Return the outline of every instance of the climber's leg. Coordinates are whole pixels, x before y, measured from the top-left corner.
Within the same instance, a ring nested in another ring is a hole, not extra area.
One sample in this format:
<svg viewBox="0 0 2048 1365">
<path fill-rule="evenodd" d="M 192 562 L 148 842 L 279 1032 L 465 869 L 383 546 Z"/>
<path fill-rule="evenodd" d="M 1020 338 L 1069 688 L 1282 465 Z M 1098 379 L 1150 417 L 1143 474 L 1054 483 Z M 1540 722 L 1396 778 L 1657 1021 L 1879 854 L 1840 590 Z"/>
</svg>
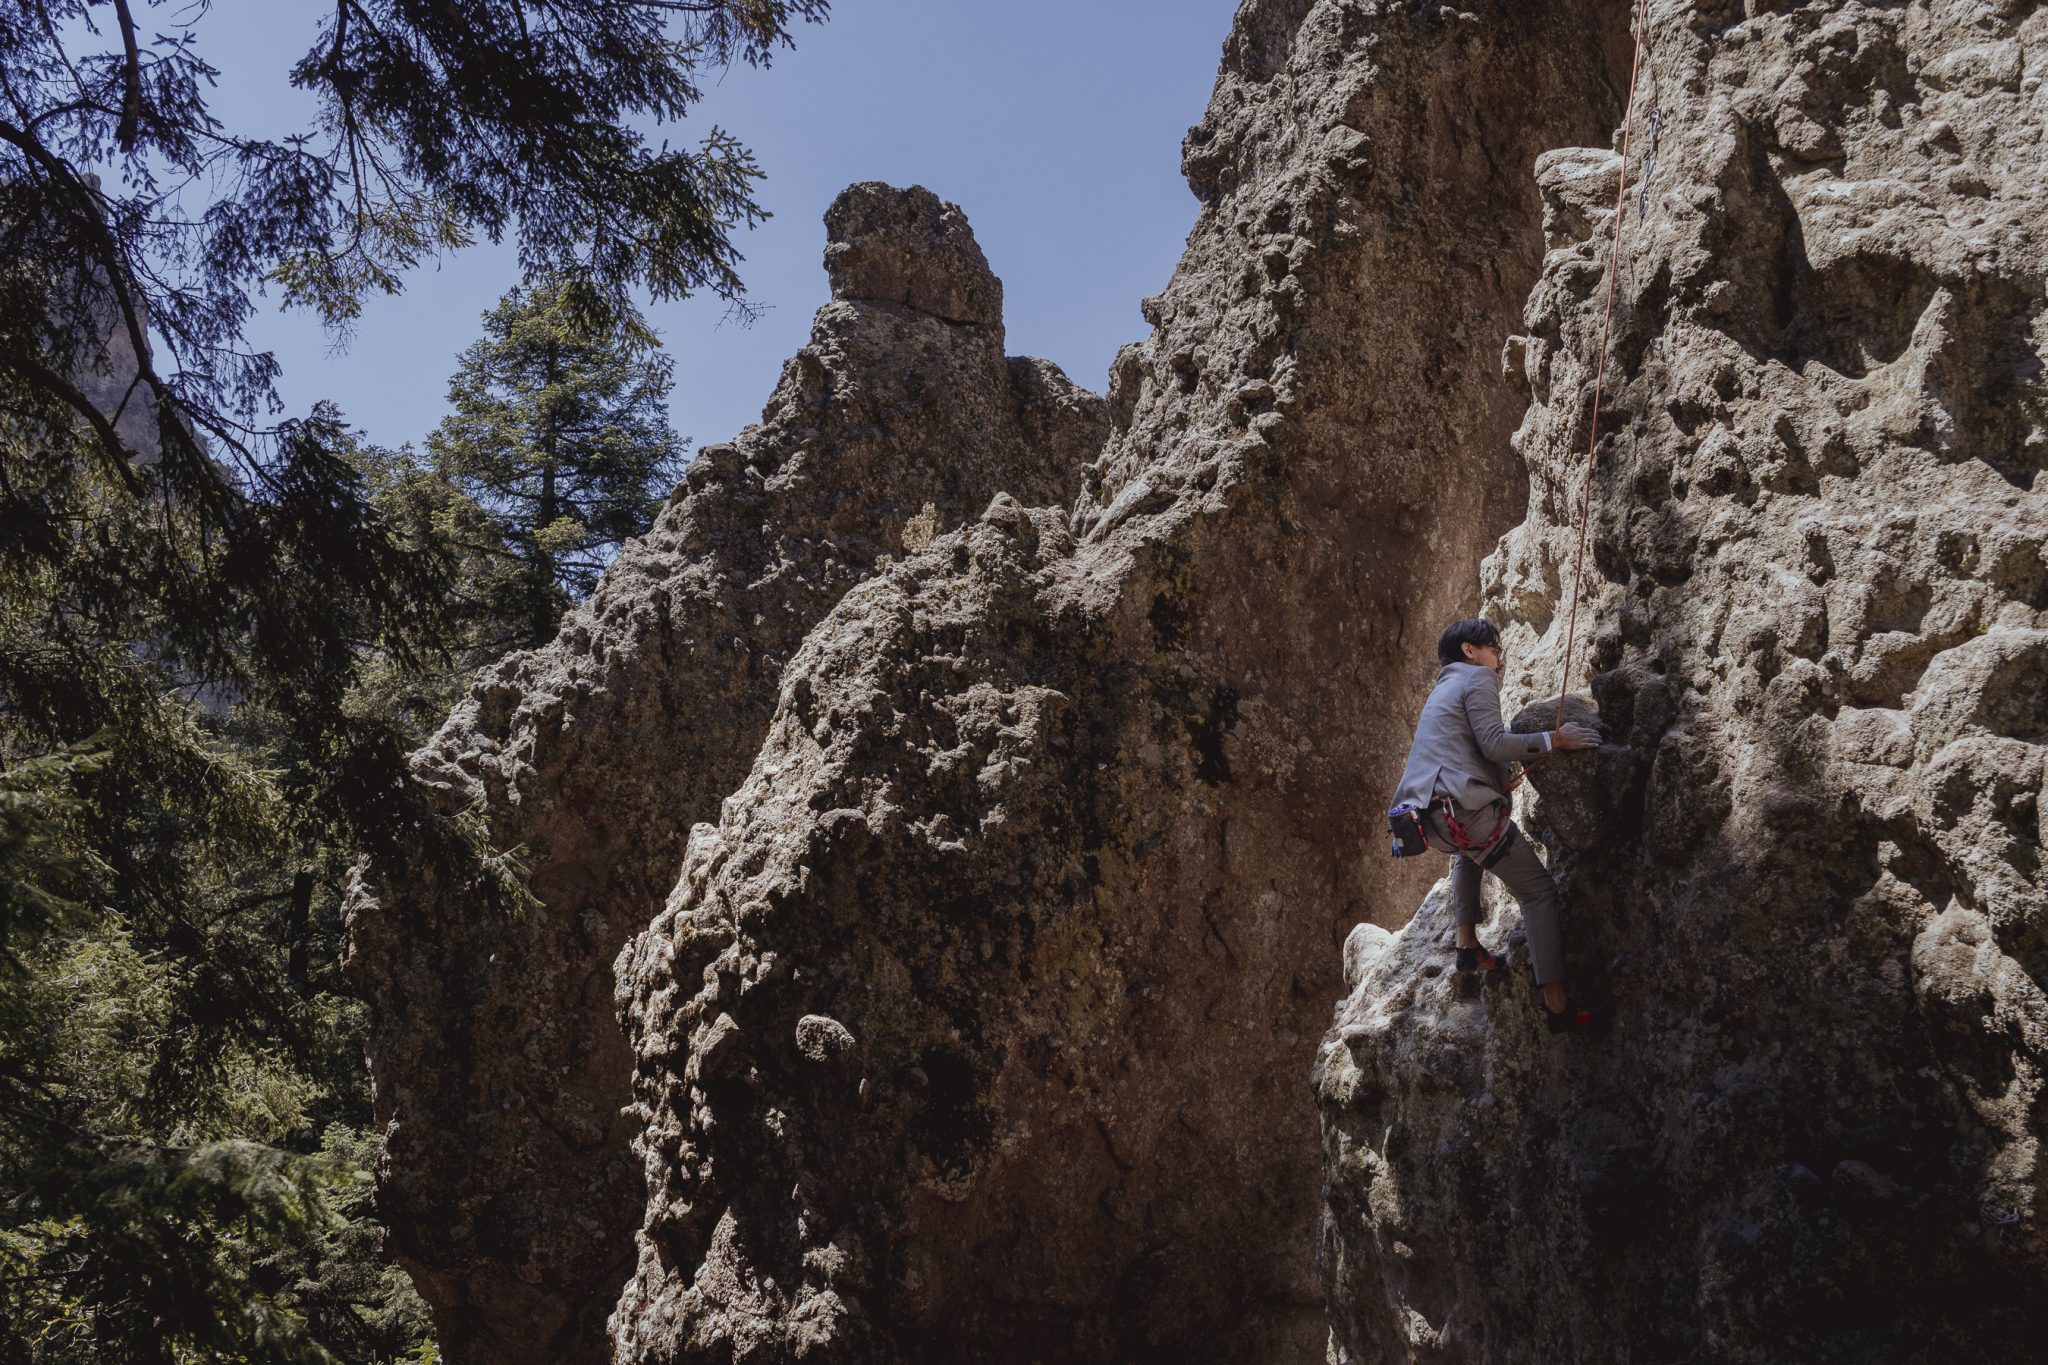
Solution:
<svg viewBox="0 0 2048 1365">
<path fill-rule="evenodd" d="M 1483 917 L 1481 905 L 1481 871 L 1474 862 L 1460 854 L 1451 850 L 1451 888 L 1456 920 L 1456 943 L 1463 948 L 1477 948 L 1476 927 Z M 1425 833 L 1433 847 L 1452 850 L 1452 840 L 1440 812 L 1433 809 L 1423 814 L 1422 821 Z"/>
<path fill-rule="evenodd" d="M 1512 847 L 1489 869 L 1505 884 L 1521 908 L 1536 981 L 1541 987 L 1555 986 L 1562 1006 L 1564 963 L 1556 888 L 1554 881 L 1529 840 L 1518 830 L 1506 836 L 1514 841 Z"/>
<path fill-rule="evenodd" d="M 1470 858 L 1454 852 L 1451 856 L 1451 889 L 1460 943 L 1471 947 L 1471 933 L 1482 920 L 1481 894 L 1481 870 Z"/>
<path fill-rule="evenodd" d="M 1451 876 L 1453 902 L 1456 913 L 1455 941 L 1461 949 L 1476 950 L 1479 946 L 1476 928 L 1482 917 L 1481 904 L 1481 869 L 1467 857 L 1453 852 L 1451 856 Z M 1488 962 L 1498 960 L 1488 954 Z"/>
</svg>

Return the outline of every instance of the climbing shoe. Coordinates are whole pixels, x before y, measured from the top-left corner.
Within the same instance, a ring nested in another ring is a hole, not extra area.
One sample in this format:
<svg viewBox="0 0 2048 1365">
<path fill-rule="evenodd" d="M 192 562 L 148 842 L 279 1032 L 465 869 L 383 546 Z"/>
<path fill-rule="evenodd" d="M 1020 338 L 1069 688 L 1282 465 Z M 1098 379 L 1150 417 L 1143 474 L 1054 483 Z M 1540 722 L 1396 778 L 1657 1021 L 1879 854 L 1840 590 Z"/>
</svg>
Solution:
<svg viewBox="0 0 2048 1365">
<path fill-rule="evenodd" d="M 1456 967 L 1459 972 L 1483 974 L 1493 972 L 1505 966 L 1505 958 L 1480 945 L 1470 948 L 1460 946 L 1456 948 Z"/>
<path fill-rule="evenodd" d="M 1554 1012 L 1544 1008 L 1548 1030 L 1553 1034 L 1574 1033 L 1597 1033 L 1603 1031 L 1611 1021 L 1612 1011 L 1606 1007 L 1587 1007 L 1568 1000 L 1563 1010 Z"/>
</svg>

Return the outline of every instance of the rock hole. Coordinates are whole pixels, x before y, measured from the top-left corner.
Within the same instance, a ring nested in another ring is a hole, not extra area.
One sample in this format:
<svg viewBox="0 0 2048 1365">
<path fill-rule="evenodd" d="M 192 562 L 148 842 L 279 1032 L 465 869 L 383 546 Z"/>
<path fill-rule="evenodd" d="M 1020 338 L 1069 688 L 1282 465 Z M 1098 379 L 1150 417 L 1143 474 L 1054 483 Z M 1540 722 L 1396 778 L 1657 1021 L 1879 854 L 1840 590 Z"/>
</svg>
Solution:
<svg viewBox="0 0 2048 1365">
<path fill-rule="evenodd" d="M 1235 727 L 1238 720 L 1238 695 L 1230 689 L 1219 685 L 1212 692 L 1207 713 L 1202 719 L 1189 719 L 1184 722 L 1190 742 L 1196 753 L 1196 777 L 1213 786 L 1229 782 L 1232 776 L 1223 741 L 1226 732 Z"/>
<path fill-rule="evenodd" d="M 1846 377 L 1859 378 L 1898 359 L 1910 345 L 1916 328 L 1934 301 L 1939 286 L 1931 274 L 1916 263 L 1875 255 L 1851 256 L 1816 269 L 1804 260 L 1803 237 L 1794 237 L 1802 244 L 1797 258 L 1788 261 L 1789 314 L 1778 357 L 1796 371 L 1815 361 Z"/>
<path fill-rule="evenodd" d="M 1161 650 L 1176 650 L 1184 647 L 1189 637 L 1189 621 L 1187 612 L 1182 604 L 1166 592 L 1156 594 L 1153 604 L 1148 613 L 1148 620 L 1153 628 L 1156 644 Z"/>
<path fill-rule="evenodd" d="M 988 1137 L 988 1120 L 975 1100 L 980 1086 L 974 1064 L 961 1054 L 942 1048 L 930 1048 L 921 1053 L 918 1064 L 928 1079 L 922 1096 L 923 1108 L 910 1133 L 912 1143 L 943 1175 L 954 1176 L 967 1174 L 975 1163 L 975 1153 Z"/>
</svg>

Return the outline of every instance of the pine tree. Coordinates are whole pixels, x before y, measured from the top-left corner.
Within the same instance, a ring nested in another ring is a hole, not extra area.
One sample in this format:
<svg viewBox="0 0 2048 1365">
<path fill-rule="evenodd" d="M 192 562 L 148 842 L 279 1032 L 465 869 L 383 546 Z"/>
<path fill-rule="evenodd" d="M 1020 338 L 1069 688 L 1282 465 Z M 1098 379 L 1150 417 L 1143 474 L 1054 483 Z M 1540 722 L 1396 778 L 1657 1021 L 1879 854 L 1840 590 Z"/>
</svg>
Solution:
<svg viewBox="0 0 2048 1365">
<path fill-rule="evenodd" d="M 341 884 L 360 853 L 398 859 L 511 909 L 523 893 L 510 861 L 482 846 L 476 827 L 440 819 L 410 782 L 403 757 L 435 704 L 485 646 L 456 587 L 472 556 L 505 556 L 479 510 L 365 446 L 330 408 L 280 421 L 276 360 L 247 346 L 243 330 L 266 283 L 344 332 L 369 294 L 398 292 L 411 266 L 470 240 L 514 238 L 528 269 L 572 274 L 600 299 L 741 293 L 732 236 L 760 219 L 752 157 L 717 128 L 696 146 L 651 145 L 639 124 L 680 121 L 698 100 L 697 72 L 737 59 L 763 65 L 827 0 L 451 0 L 334 0 L 292 78 L 318 110 L 304 129 L 235 128 L 209 113 L 203 6 L 148 0 L 0 0 L 0 1359 L 38 1362 L 387 1360 L 432 1348 L 402 1278 L 375 1263 L 362 1186 L 372 1147 L 360 1008 L 339 976 Z"/>
<path fill-rule="evenodd" d="M 515 288 L 484 316 L 484 336 L 463 352 L 449 389 L 452 411 L 426 443 L 435 468 L 491 515 L 520 566 L 509 614 L 524 624 L 522 644 L 535 645 L 550 639 L 569 600 L 586 595 L 623 539 L 644 531 L 683 464 L 683 445 L 668 427 L 666 404 L 673 364 L 636 310 L 607 301 L 580 281 L 558 276 Z"/>
</svg>

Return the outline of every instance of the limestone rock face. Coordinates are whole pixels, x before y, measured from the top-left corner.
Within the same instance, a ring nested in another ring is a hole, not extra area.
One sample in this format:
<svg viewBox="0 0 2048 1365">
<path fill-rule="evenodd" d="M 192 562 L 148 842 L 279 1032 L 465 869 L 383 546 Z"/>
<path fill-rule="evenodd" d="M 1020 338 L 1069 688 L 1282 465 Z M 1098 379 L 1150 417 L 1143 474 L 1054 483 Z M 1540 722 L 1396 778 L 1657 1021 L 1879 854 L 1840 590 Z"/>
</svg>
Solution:
<svg viewBox="0 0 2048 1365">
<path fill-rule="evenodd" d="M 1631 813 L 1628 797 L 1634 762 L 1628 747 L 1603 734 L 1598 751 L 1560 751 L 1525 767 L 1527 784 L 1520 813 L 1524 820 L 1574 852 L 1593 849 L 1623 834 Z M 1510 730 L 1520 733 L 1552 731 L 1561 723 L 1557 697 L 1552 697 L 1526 705 L 1507 722 Z M 1589 696 L 1573 695 L 1566 699 L 1561 722 L 1600 726 L 1598 707 Z"/>
<path fill-rule="evenodd" d="M 374 869 L 351 909 L 351 967 L 376 1009 L 371 1054 L 379 1116 L 390 1125 L 377 1197 L 396 1252 L 434 1308 L 444 1350 L 452 1361 L 554 1362 L 605 1358 L 604 1321 L 630 1269 L 644 1192 L 629 1146 L 630 1055 L 613 1016 L 612 958 L 658 912 L 683 860 L 687 832 L 743 780 L 774 714 L 784 671 L 806 635 L 848 590 L 933 536 L 974 518 L 1000 493 L 1041 504 L 1069 498 L 1107 433 L 1103 403 L 1044 362 L 1004 358 L 999 289 L 959 210 L 925 191 L 864 184 L 849 189 L 827 215 L 834 300 L 819 311 L 810 342 L 788 363 L 758 427 L 701 451 L 648 535 L 627 547 L 592 598 L 568 617 L 553 644 L 492 668 L 414 765 L 454 811 L 478 807 L 498 847 L 521 850 L 537 905 L 521 917 L 435 886 L 416 869 Z M 817 1049 L 841 1048 L 823 1029 Z"/>
<path fill-rule="evenodd" d="M 618 1362 L 885 1363 L 1903 1359 L 2021 1355 L 2042 1329 L 2041 1051 L 2048 1043 L 2040 856 L 2048 681 L 2041 134 L 2048 10 L 2024 3 L 1809 4 L 1654 0 L 1631 189 L 1573 669 L 1563 656 L 1630 42 L 1627 5 L 1245 0 L 1182 166 L 1203 207 L 1183 258 L 1097 404 L 1044 365 L 1001 358 L 999 289 L 955 210 L 929 196 L 858 185 L 831 212 L 833 301 L 755 430 L 702 456 L 678 497 L 551 648 L 498 669 L 422 759 L 422 771 L 529 853 L 539 908 L 517 922 L 391 873 L 357 907 L 356 962 L 376 1005 L 378 1103 L 393 1122 L 381 1197 L 457 1360 L 588 1359 L 605 1313 Z M 1604 743 L 1539 764 L 1520 797 L 1564 890 L 1574 988 L 1621 1006 L 1611 1037 L 1552 1039 L 1541 1028 L 1512 906 L 1486 930 L 1517 971 L 1477 992 L 1458 986 L 1440 863 L 1391 863 L 1380 832 L 1444 622 L 1483 609 L 1506 627 L 1518 725 L 1545 729 L 1563 692 Z"/>
<path fill-rule="evenodd" d="M 1437 625 L 1478 605 L 1469 570 L 1519 514 L 1524 495 L 1507 442 L 1524 402 L 1498 380 L 1498 356 L 1541 265 L 1541 201 L 1525 170 L 1543 150 L 1599 137 L 1612 123 L 1613 28 L 1592 4 L 1486 14 L 1258 0 L 1241 10 L 1207 116 L 1187 137 L 1185 169 L 1204 206 L 1172 282 L 1143 308 L 1156 330 L 1117 358 L 1109 399 L 1115 430 L 1075 501 L 1035 505 L 1021 492 L 847 593 L 795 653 L 752 771 L 691 844 L 666 910 L 620 955 L 617 996 L 629 1035 L 648 1197 L 635 1274 L 611 1321 L 620 1361 L 1318 1362 L 1328 1339 L 1313 1260 L 1318 1180 L 1315 1112 L 1304 1080 L 1340 985 L 1339 947 L 1357 919 L 1404 920 L 1427 881 L 1390 878 L 1378 829 L 1427 685 Z M 1459 471 L 1461 497 L 1442 500 L 1435 469 Z M 1475 117 L 1472 92 L 1484 86 L 1499 102 Z"/>
<path fill-rule="evenodd" d="M 2048 307 L 2048 135 L 2048 12 L 2033 4 L 1653 4 L 1592 504 L 1581 652 L 1566 685 L 1593 688 L 1608 747 L 1542 764 L 1530 824 L 1548 829 L 1575 989 L 1619 1007 L 1607 1039 L 1548 1037 L 1523 976 L 1467 1002 L 1451 986 L 1449 906 L 1433 895 L 1406 929 L 1357 947 L 1354 975 L 1313 1073 L 1324 1133 L 1323 1273 L 1337 1361 L 1937 1360 L 2031 1357 L 2048 1322 L 2042 1083 L 2048 1040 L 2048 900 L 2042 889 L 2044 755 L 2048 755 Z M 1529 513 L 1483 566 L 1485 609 L 1508 628 L 1510 696 L 1557 694 L 1616 184 L 1601 151 L 1560 150 L 1538 163 L 1552 245 L 1508 360 L 1532 400 L 1514 442 L 1529 471 Z M 1526 973 L 1512 904 L 1491 925 Z M 1639 196 L 1650 111 L 1658 111 L 1654 166 Z"/>
<path fill-rule="evenodd" d="M 834 298 L 900 304 L 949 322 L 985 325 L 1002 324 L 1002 290 L 960 210 L 921 188 L 905 193 L 871 182 L 852 186 L 827 210 L 826 225 L 830 239 L 825 258 Z"/>
</svg>

